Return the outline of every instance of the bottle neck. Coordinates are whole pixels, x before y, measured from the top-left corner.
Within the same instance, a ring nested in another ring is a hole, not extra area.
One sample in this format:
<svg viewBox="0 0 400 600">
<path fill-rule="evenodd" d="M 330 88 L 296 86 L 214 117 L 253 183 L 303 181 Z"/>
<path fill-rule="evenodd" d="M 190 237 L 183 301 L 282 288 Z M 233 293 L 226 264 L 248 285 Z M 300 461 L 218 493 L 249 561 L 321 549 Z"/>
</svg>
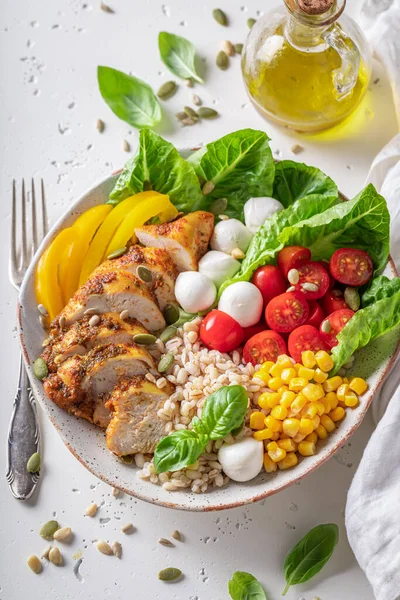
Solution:
<svg viewBox="0 0 400 600">
<path fill-rule="evenodd" d="M 311 26 L 301 22 L 292 14 L 287 19 L 285 27 L 285 36 L 291 46 L 302 52 L 320 52 L 326 49 L 327 45 L 325 41 L 322 37 L 322 33 L 326 30 L 327 26 Z"/>
</svg>

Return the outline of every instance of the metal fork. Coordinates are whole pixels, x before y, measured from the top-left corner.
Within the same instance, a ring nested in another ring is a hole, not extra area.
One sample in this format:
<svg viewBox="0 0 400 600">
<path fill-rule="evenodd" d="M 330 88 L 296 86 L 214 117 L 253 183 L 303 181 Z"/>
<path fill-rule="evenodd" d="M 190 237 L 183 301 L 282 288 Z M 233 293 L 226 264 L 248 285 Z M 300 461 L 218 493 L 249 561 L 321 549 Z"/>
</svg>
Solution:
<svg viewBox="0 0 400 600">
<path fill-rule="evenodd" d="M 34 397 L 21 355 L 20 356 L 19 381 L 13 407 L 8 436 L 7 459 L 7 469 L 6 476 L 11 492 L 16 499 L 27 500 L 33 493 L 38 483 L 40 476 L 40 471 L 33 473 L 27 471 L 27 461 L 35 452 L 39 452 L 40 446 L 40 437 Z M 9 274 L 12 285 L 19 290 L 26 271 L 41 240 L 46 234 L 48 229 L 45 197 L 43 180 L 40 181 L 41 192 L 40 211 L 37 206 L 34 182 L 32 178 L 30 194 L 31 214 L 30 223 L 28 223 L 28 203 L 24 180 L 22 181 L 21 200 L 18 204 L 16 184 L 13 180 L 12 201 L 11 247 Z M 17 235 L 18 205 L 20 203 L 20 236 Z M 31 235 L 27 232 L 31 225 Z"/>
</svg>

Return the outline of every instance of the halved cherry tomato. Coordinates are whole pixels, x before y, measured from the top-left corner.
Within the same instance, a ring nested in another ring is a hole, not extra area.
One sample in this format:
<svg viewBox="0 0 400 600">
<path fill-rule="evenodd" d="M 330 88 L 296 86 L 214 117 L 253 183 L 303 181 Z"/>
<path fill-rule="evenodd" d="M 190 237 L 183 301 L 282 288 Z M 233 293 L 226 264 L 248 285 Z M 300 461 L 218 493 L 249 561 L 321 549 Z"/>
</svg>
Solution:
<svg viewBox="0 0 400 600">
<path fill-rule="evenodd" d="M 214 309 L 208 313 L 201 323 L 200 330 L 200 337 L 207 347 L 223 352 L 229 352 L 235 349 L 242 343 L 244 336 L 243 329 L 238 322 L 229 315 L 220 310 Z"/>
<path fill-rule="evenodd" d="M 245 343 L 252 337 L 260 332 L 268 330 L 268 328 L 263 318 L 260 322 L 254 325 L 243 328 L 244 336 L 244 343 Z"/>
<path fill-rule="evenodd" d="M 307 320 L 309 315 L 309 307 L 304 295 L 298 292 L 289 292 L 280 295 L 272 299 L 267 306 L 265 312 L 266 321 L 269 327 L 274 330 L 280 332 L 290 332 L 300 325 L 304 324 Z"/>
<path fill-rule="evenodd" d="M 351 248 L 342 248 L 334 252 L 330 260 L 330 270 L 333 277 L 341 283 L 351 286 L 361 286 L 368 282 L 372 276 L 373 272 L 373 263 L 368 253 L 363 250 Z"/>
<path fill-rule="evenodd" d="M 333 290 L 329 290 L 323 297 L 320 301 L 322 307 L 325 314 L 328 315 L 338 310 L 343 309 L 349 308 L 344 299 L 343 294 L 340 290 L 335 289 Z"/>
<path fill-rule="evenodd" d="M 328 272 L 322 267 L 320 263 L 311 261 L 303 265 L 302 265 L 297 268 L 299 275 L 299 282 L 295 286 L 296 290 L 303 293 L 307 300 L 316 300 L 323 297 L 328 290 L 330 282 Z M 318 288 L 314 291 L 306 289 L 308 283 Z"/>
<path fill-rule="evenodd" d="M 332 348 L 338 344 L 337 337 L 338 333 L 344 328 L 348 321 L 352 318 L 355 313 L 349 309 L 336 310 L 336 311 L 332 313 L 321 322 L 320 329 L 321 335 L 324 341 L 329 348 Z M 322 332 L 323 324 L 329 321 L 330 329 L 329 333 Z"/>
<path fill-rule="evenodd" d="M 311 325 L 318 328 L 320 324 L 324 318 L 324 312 L 318 302 L 314 300 L 309 300 L 309 315 L 308 319 L 306 323 L 307 325 Z"/>
<path fill-rule="evenodd" d="M 261 364 L 266 361 L 271 361 L 275 362 L 279 355 L 287 353 L 286 343 L 280 335 L 274 331 L 266 330 L 255 335 L 248 340 L 243 349 L 243 356 L 247 364 L 249 362 L 254 365 Z"/>
<path fill-rule="evenodd" d="M 330 279 L 328 290 L 330 290 L 334 288 L 336 282 L 331 273 L 330 272 L 330 265 L 329 261 L 321 260 L 323 261 L 317 261 L 327 272 L 329 276 L 329 281 Z"/>
<path fill-rule="evenodd" d="M 265 306 L 273 298 L 285 292 L 287 287 L 287 286 L 280 270 L 275 265 L 266 265 L 257 269 L 254 273 L 251 281 L 260 291 L 263 297 Z"/>
<path fill-rule="evenodd" d="M 311 259 L 311 251 L 307 248 L 300 246 L 287 246 L 281 250 L 278 254 L 277 258 L 277 262 L 278 266 L 282 273 L 285 278 L 287 277 L 289 271 L 294 268 L 297 268 L 303 264 Z"/>
<path fill-rule="evenodd" d="M 301 363 L 302 352 L 309 350 L 316 352 L 320 350 L 326 350 L 326 346 L 320 332 L 314 327 L 310 325 L 304 325 L 297 328 L 290 334 L 288 342 L 288 350 L 290 355 L 297 363 Z"/>
</svg>

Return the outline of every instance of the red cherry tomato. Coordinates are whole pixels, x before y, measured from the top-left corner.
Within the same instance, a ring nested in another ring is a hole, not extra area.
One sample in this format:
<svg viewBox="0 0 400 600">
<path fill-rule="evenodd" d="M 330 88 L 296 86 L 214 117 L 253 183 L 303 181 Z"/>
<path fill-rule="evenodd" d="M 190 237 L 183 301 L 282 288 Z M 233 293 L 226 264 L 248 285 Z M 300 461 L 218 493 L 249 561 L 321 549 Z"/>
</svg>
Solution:
<svg viewBox="0 0 400 600">
<path fill-rule="evenodd" d="M 271 361 L 275 362 L 279 355 L 287 353 L 286 343 L 280 335 L 274 331 L 266 330 L 255 335 L 248 340 L 243 349 L 243 356 L 247 364 L 249 362 L 254 365 L 261 364 L 266 361 Z"/>
<path fill-rule="evenodd" d="M 243 329 L 238 322 L 229 315 L 217 309 L 210 311 L 202 321 L 200 327 L 200 338 L 207 347 L 223 352 L 229 352 L 235 349 L 242 343 L 244 336 Z"/>
<path fill-rule="evenodd" d="M 295 286 L 296 290 L 303 293 L 307 300 L 316 300 L 323 297 L 328 290 L 330 282 L 328 272 L 317 262 L 309 262 L 298 267 L 299 281 Z M 308 283 L 318 288 L 314 291 L 306 289 Z"/>
<path fill-rule="evenodd" d="M 330 272 L 330 265 L 329 261 L 322 260 L 324 261 L 317 261 L 327 272 L 329 276 L 330 283 L 329 284 L 328 290 L 330 290 L 334 288 L 336 282 L 331 273 Z"/>
<path fill-rule="evenodd" d="M 243 342 L 245 343 L 252 337 L 260 332 L 268 330 L 268 328 L 264 320 L 263 320 L 258 323 L 254 325 L 247 327 L 243 328 L 244 335 L 244 339 Z"/>
<path fill-rule="evenodd" d="M 318 328 L 320 324 L 324 318 L 324 312 L 318 302 L 312 299 L 309 303 L 309 315 L 308 319 L 306 323 L 307 325 L 311 325 Z"/>
<path fill-rule="evenodd" d="M 320 329 L 321 335 L 326 344 L 330 348 L 332 348 L 338 344 L 337 339 L 338 334 L 345 326 L 355 313 L 351 310 L 346 308 L 338 310 L 332 313 L 321 322 Z M 330 331 L 326 333 L 322 331 L 326 322 L 329 322 L 330 327 Z"/>
<path fill-rule="evenodd" d="M 277 259 L 277 264 L 283 275 L 286 278 L 289 271 L 294 268 L 297 268 L 303 264 L 311 259 L 311 251 L 307 248 L 300 246 L 287 246 L 281 250 L 278 254 Z"/>
<path fill-rule="evenodd" d="M 359 249 L 349 248 L 342 248 L 334 252 L 330 260 L 330 272 L 335 279 L 341 283 L 351 286 L 361 286 L 368 282 L 372 276 L 373 272 L 373 264 L 371 259 L 367 252 Z"/>
<path fill-rule="evenodd" d="M 304 325 L 297 328 L 290 334 L 288 342 L 288 350 L 290 355 L 297 363 L 301 363 L 302 352 L 309 350 L 316 352 L 320 350 L 326 350 L 326 346 L 322 337 L 317 329 L 310 325 Z"/>
<path fill-rule="evenodd" d="M 304 295 L 298 292 L 289 292 L 280 295 L 272 299 L 267 306 L 265 312 L 266 321 L 269 327 L 274 330 L 280 332 L 288 332 L 292 331 L 297 327 L 305 323 L 309 315 L 309 307 Z"/>
<path fill-rule="evenodd" d="M 287 286 L 283 277 L 278 267 L 271 265 L 266 265 L 257 269 L 254 273 L 251 281 L 260 291 L 263 297 L 265 305 L 274 297 L 283 293 L 286 291 Z"/>
<path fill-rule="evenodd" d="M 334 290 L 329 290 L 323 297 L 320 301 L 322 307 L 325 314 L 328 315 L 338 310 L 343 309 L 349 308 L 344 299 L 342 292 L 336 289 Z"/>
</svg>

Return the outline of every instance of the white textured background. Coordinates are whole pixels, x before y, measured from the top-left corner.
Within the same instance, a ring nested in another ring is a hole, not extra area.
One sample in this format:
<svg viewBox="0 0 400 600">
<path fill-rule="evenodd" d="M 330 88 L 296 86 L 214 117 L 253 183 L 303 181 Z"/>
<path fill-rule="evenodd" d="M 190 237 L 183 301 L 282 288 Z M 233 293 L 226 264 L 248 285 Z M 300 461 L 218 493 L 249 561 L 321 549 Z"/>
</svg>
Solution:
<svg viewBox="0 0 400 600">
<path fill-rule="evenodd" d="M 342 130 L 333 142 L 325 136 L 299 140 L 295 136 L 263 121 L 251 108 L 241 84 L 239 58 L 234 58 L 228 72 L 220 72 L 213 64 L 220 40 L 243 41 L 247 32 L 246 19 L 279 4 L 279 0 L 221 1 L 220 6 L 229 14 L 231 25 L 227 30 L 214 23 L 210 13 L 216 5 L 210 1 L 170 0 L 109 0 L 116 14 L 102 13 L 96 0 L 2 0 L 0 7 L 0 131 L 1 323 L 0 365 L 1 373 L 1 428 L 3 449 L 0 453 L 1 492 L 0 503 L 0 600 L 39 600 L 114 599 L 155 600 L 226 600 L 227 582 L 235 570 L 250 570 L 265 586 L 269 600 L 278 600 L 283 586 L 282 564 L 287 551 L 309 528 L 324 521 L 340 524 L 341 541 L 333 557 L 321 574 L 307 584 L 289 590 L 288 600 L 312 600 L 316 595 L 323 600 L 374 600 L 368 584 L 358 566 L 346 541 L 343 520 L 346 492 L 373 426 L 369 416 L 347 446 L 327 464 L 303 482 L 258 505 L 220 513 L 190 514 L 154 507 L 125 496 L 117 499 L 70 455 L 49 423 L 41 421 L 44 460 L 43 479 L 37 498 L 26 504 L 19 503 L 10 496 L 4 479 L 6 434 L 17 377 L 18 351 L 14 323 L 15 292 L 7 282 L 11 188 L 12 178 L 44 177 L 52 222 L 87 188 L 126 160 L 121 144 L 124 138 L 135 148 L 137 133 L 111 113 L 97 92 L 96 65 L 105 64 L 141 76 L 156 88 L 170 78 L 158 56 L 157 37 L 160 30 L 175 32 L 191 39 L 205 61 L 207 86 L 195 86 L 205 105 L 216 106 L 222 118 L 181 130 L 172 115 L 190 100 L 191 90 L 181 85 L 178 94 L 164 105 L 167 117 L 158 131 L 180 147 L 207 141 L 244 126 L 266 129 L 277 157 L 291 158 L 290 148 L 296 141 L 306 148 L 300 159 L 320 167 L 335 179 L 344 193 L 352 196 L 362 187 L 371 159 L 395 132 L 395 119 L 389 85 L 376 64 L 368 97 L 358 111 L 352 131 Z M 64 547 L 65 566 L 60 569 L 48 564 L 39 578 L 30 572 L 24 561 L 30 553 L 40 553 L 45 544 L 38 534 L 40 525 L 54 516 L 64 525 L 70 525 L 75 533 L 73 543 Z M 101 555 L 92 544 L 97 537 L 123 543 L 123 560 Z M 185 576 L 181 582 L 170 586 L 158 581 L 157 572 L 168 565 L 181 568 Z M 184 533 L 185 541 L 170 549 L 156 544 L 159 536 L 168 537 L 176 527 Z M 95 519 L 83 518 L 84 508 L 92 500 L 102 505 Z M 74 575 L 72 554 L 82 549 L 81 581 Z M 138 529 L 129 537 L 120 533 L 120 525 L 131 520 Z M 101 136 L 95 129 L 95 120 L 102 117 L 107 127 Z M 349 0 L 348 12 L 356 15 L 357 1 Z"/>
</svg>

